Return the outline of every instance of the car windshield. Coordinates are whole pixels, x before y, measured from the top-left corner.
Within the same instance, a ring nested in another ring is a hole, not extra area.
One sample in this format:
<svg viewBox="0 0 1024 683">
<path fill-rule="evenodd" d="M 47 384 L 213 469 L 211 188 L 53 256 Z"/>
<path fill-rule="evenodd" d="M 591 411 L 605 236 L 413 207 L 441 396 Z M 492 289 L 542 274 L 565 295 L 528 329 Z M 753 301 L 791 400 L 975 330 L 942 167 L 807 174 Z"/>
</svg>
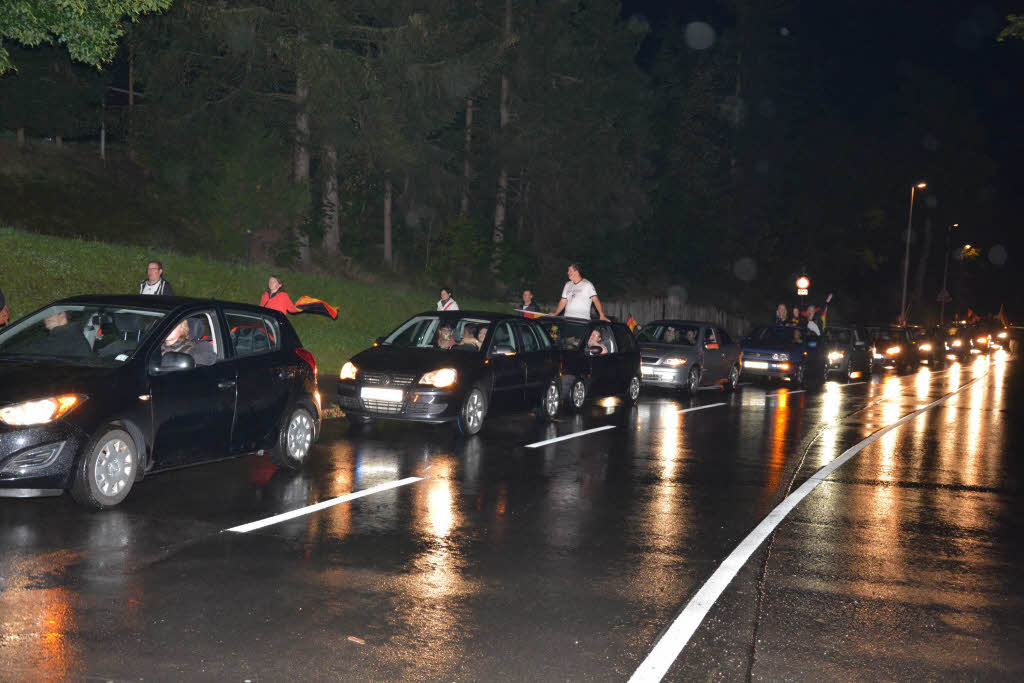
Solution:
<svg viewBox="0 0 1024 683">
<path fill-rule="evenodd" d="M 826 344 L 847 345 L 851 344 L 851 334 L 850 330 L 829 328 L 824 332 Z"/>
<path fill-rule="evenodd" d="M 486 320 L 475 318 L 446 318 L 426 315 L 414 317 L 389 334 L 384 340 L 383 344 L 407 348 L 415 348 L 479 352 L 484 344 L 491 322 Z"/>
<path fill-rule="evenodd" d="M 559 349 L 564 349 L 571 350 L 579 348 L 581 341 L 584 337 L 588 324 L 584 322 L 577 322 L 565 320 L 547 320 L 541 319 L 539 322 L 547 332 L 549 336 Z"/>
<path fill-rule="evenodd" d="M 699 334 L 699 328 L 691 325 L 680 325 L 661 323 L 652 323 L 644 327 L 638 335 L 638 341 L 686 346 L 692 347 L 696 345 Z"/>
<path fill-rule="evenodd" d="M 776 326 L 775 327 L 764 327 L 757 329 L 751 338 L 754 345 L 777 347 L 802 344 L 807 333 L 797 327 Z"/>
<path fill-rule="evenodd" d="M 0 334 L 0 358 L 10 357 L 49 358 L 95 365 L 118 365 L 128 360 L 165 314 L 160 312 L 103 305 L 52 305 L 20 321 Z"/>
<path fill-rule="evenodd" d="M 876 339 L 880 341 L 900 341 L 904 336 L 903 330 L 898 328 L 892 329 L 882 329 L 877 332 Z"/>
</svg>

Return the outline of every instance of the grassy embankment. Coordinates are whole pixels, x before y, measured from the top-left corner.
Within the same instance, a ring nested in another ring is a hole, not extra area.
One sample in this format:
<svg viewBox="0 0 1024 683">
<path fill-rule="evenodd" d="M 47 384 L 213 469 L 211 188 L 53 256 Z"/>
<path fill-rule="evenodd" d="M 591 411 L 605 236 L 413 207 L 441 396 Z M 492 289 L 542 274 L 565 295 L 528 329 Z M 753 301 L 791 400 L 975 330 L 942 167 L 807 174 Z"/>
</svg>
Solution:
<svg viewBox="0 0 1024 683">
<path fill-rule="evenodd" d="M 83 293 L 137 293 L 148 259 L 158 257 L 164 262 L 166 278 L 173 284 L 176 294 L 257 303 L 272 269 L 265 266 L 244 266 L 161 250 L 156 253 L 150 249 L 28 233 L 0 226 L 0 284 L 11 310 L 12 320 L 27 314 L 51 300 Z M 307 314 L 290 316 L 305 346 L 315 354 L 322 374 L 337 374 L 344 361 L 411 315 L 435 307 L 437 291 L 417 291 L 359 283 L 321 275 L 276 269 L 294 300 L 304 293 L 340 307 L 338 320 Z M 506 310 L 508 305 L 460 297 L 460 306 L 465 309 Z"/>
</svg>

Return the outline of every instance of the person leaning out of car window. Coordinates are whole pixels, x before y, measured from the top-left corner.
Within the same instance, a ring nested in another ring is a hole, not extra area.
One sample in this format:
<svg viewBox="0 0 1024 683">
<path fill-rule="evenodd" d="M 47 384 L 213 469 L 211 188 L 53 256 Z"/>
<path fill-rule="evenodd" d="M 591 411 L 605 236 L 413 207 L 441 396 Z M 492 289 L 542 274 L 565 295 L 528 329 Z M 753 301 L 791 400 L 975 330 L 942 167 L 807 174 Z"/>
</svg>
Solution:
<svg viewBox="0 0 1024 683">
<path fill-rule="evenodd" d="M 276 275 L 269 275 L 267 287 L 261 298 L 259 306 L 276 310 L 285 314 L 289 314 L 302 313 L 301 309 L 297 308 L 286 291 L 280 278 Z"/>
<path fill-rule="evenodd" d="M 188 354 L 193 358 L 197 366 L 205 366 L 212 365 L 216 360 L 216 353 L 211 341 L 195 339 L 190 330 L 189 320 L 185 319 L 173 328 L 162 344 L 161 349 L 163 355 L 172 352 Z"/>
<path fill-rule="evenodd" d="M 161 260 L 151 260 L 147 265 L 147 279 L 141 282 L 139 293 L 147 295 L 158 295 L 173 296 L 174 292 L 170 283 L 162 277 L 163 271 Z"/>
</svg>

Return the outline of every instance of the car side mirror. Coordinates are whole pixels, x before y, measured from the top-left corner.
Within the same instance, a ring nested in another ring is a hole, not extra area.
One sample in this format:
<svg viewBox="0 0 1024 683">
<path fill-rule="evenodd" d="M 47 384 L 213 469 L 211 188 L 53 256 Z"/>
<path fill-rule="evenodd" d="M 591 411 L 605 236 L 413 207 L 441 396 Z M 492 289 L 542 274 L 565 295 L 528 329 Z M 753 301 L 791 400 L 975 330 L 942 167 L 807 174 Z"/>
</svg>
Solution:
<svg viewBox="0 0 1024 683">
<path fill-rule="evenodd" d="M 513 347 L 509 345 L 497 345 L 492 348 L 491 355 L 501 355 L 510 356 L 515 355 L 515 351 Z"/>
<path fill-rule="evenodd" d="M 587 355 L 601 355 L 604 350 L 602 346 L 596 345 L 591 345 L 587 347 L 585 351 Z"/>
<path fill-rule="evenodd" d="M 192 369 L 196 368 L 195 361 L 192 356 L 186 353 L 174 352 L 168 352 L 159 357 L 152 358 L 149 367 L 149 373 L 153 375 Z"/>
</svg>

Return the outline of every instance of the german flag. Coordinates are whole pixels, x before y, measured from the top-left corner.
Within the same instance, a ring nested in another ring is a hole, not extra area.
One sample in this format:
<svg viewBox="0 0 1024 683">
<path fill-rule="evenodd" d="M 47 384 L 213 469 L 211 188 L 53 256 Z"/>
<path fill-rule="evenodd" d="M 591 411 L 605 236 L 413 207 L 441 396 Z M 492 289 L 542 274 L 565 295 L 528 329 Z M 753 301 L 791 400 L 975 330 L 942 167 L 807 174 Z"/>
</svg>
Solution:
<svg viewBox="0 0 1024 683">
<path fill-rule="evenodd" d="M 633 316 L 630 316 L 626 323 L 629 328 L 631 332 L 635 333 L 636 330 L 639 325 Z"/>
<path fill-rule="evenodd" d="M 529 319 L 533 319 L 545 316 L 547 314 L 540 312 L 533 311 L 529 311 L 522 309 L 514 309 L 518 312 L 522 314 L 525 318 Z"/>
<path fill-rule="evenodd" d="M 328 316 L 333 320 L 337 320 L 338 312 L 337 307 L 332 306 L 321 300 L 303 295 L 295 302 L 295 306 L 303 312 Z"/>
</svg>

